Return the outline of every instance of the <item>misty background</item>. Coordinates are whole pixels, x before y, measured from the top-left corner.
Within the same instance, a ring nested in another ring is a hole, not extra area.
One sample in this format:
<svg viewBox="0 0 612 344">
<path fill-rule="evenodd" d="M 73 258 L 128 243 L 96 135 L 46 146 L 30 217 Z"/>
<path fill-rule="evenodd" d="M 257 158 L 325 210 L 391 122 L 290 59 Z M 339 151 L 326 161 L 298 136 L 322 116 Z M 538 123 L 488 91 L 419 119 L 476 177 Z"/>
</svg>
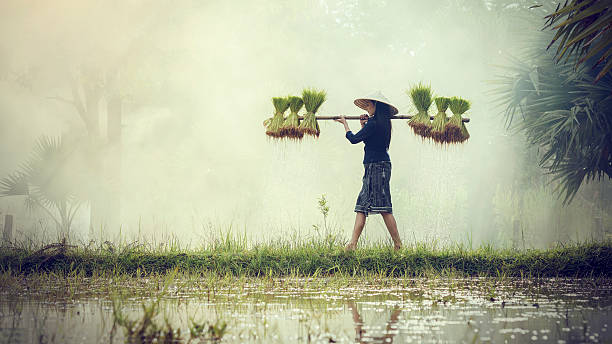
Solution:
<svg viewBox="0 0 612 344">
<path fill-rule="evenodd" d="M 497 246 L 512 246 L 546 247 L 554 243 L 600 238 L 602 228 L 610 229 L 610 211 L 590 203 L 589 192 L 602 192 L 603 184 L 592 182 L 565 208 L 538 166 L 534 148 L 527 145 L 524 138 L 506 129 L 502 107 L 493 101 L 491 80 L 504 71 L 498 67 L 534 44 L 550 40 L 552 32 L 540 31 L 549 7 L 528 8 L 538 1 L 499 1 L 449 0 L 423 1 L 309 0 L 287 1 L 184 1 L 176 3 L 132 0 L 112 1 L 7 1 L 0 3 L 0 178 L 15 172 L 28 157 L 40 136 L 62 137 L 67 143 L 94 142 L 90 154 L 103 156 L 102 163 L 94 168 L 99 174 L 98 193 L 79 208 L 68 234 L 76 241 L 163 240 L 170 238 L 195 246 L 222 232 L 245 234 L 251 240 L 286 240 L 296 236 L 322 236 L 323 217 L 316 204 L 324 194 L 330 208 L 326 226 L 349 239 L 355 216 L 353 210 L 363 175 L 363 144 L 352 145 L 345 139 L 342 124 L 320 120 L 321 134 L 317 141 L 308 137 L 300 142 L 269 140 L 261 123 L 273 114 L 272 96 L 300 95 L 305 86 L 326 90 L 328 98 L 319 111 L 320 115 L 357 115 L 364 112 L 353 104 L 354 99 L 380 89 L 402 113 L 415 113 L 406 91 L 417 82 L 430 83 L 437 96 L 460 96 L 472 101 L 468 126 L 471 136 L 467 143 L 443 148 L 414 135 L 404 120 L 394 120 L 390 153 L 392 164 L 391 192 L 394 212 L 403 241 L 490 243 Z M 14 214 L 16 237 L 57 240 L 56 226 L 43 211 L 28 211 L 23 196 L 0 197 L 0 215 Z M 364 233 L 366 241 L 386 240 L 389 236 L 380 216 L 369 216 Z M 75 177 L 72 187 L 88 189 L 92 184 Z M 360 123 L 350 120 L 349 125 L 356 132 Z M 77 99 L 82 99 L 85 112 L 79 112 Z"/>
</svg>

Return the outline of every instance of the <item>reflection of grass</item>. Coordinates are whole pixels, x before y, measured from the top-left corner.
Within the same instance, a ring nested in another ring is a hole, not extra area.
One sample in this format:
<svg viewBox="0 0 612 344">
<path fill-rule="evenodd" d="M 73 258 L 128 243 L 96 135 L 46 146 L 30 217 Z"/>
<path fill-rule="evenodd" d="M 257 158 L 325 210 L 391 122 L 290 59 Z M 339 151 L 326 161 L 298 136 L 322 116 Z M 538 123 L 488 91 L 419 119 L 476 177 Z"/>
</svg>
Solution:
<svg viewBox="0 0 612 344">
<path fill-rule="evenodd" d="M 130 295 L 130 287 L 116 288 L 110 293 L 112 302 L 113 326 L 111 333 L 111 340 L 117 328 L 123 329 L 126 343 L 174 343 L 185 342 L 186 339 L 179 328 L 174 327 L 165 314 L 161 325 L 157 319 L 161 309 L 160 302 L 169 296 L 171 287 L 176 284 L 178 272 L 176 269 L 166 274 L 160 275 L 155 281 L 156 289 L 149 285 L 146 291 L 151 301 L 142 303 L 142 315 L 135 319 L 125 314 L 123 305 L 126 301 L 126 295 Z M 216 323 L 196 322 L 192 317 L 189 324 L 189 338 L 187 344 L 194 340 L 219 342 L 226 333 L 227 323 L 218 319 Z M 68 281 L 80 280 L 75 275 L 64 279 Z M 69 299 L 74 299 L 76 295 L 71 293 Z M 104 294 L 100 289 L 93 293 Z M 186 283 L 193 283 L 193 280 L 186 279 Z M 129 281 L 124 278 L 124 282 Z"/>
<path fill-rule="evenodd" d="M 186 339 L 182 333 L 180 328 L 173 328 L 172 324 L 166 316 L 161 326 L 156 320 L 160 311 L 160 304 L 161 298 L 159 297 L 151 302 L 142 303 L 143 312 L 140 318 L 132 319 L 125 314 L 119 298 L 114 298 L 112 303 L 113 313 L 113 332 L 118 327 L 122 329 L 124 333 L 126 343 L 184 343 Z M 225 334 L 227 329 L 227 324 L 223 321 L 218 321 L 215 323 L 209 323 L 205 322 L 199 323 L 191 319 L 189 327 L 189 339 L 185 342 L 190 343 L 195 340 L 201 342 L 205 341 L 212 342 L 217 342 L 221 340 Z"/>
<path fill-rule="evenodd" d="M 88 276 L 110 273 L 117 275 L 145 276 L 174 270 L 189 273 L 211 272 L 217 275 L 273 277 L 286 276 L 323 276 L 341 274 L 356 276 L 373 273 L 382 276 L 464 275 L 505 276 L 612 276 L 612 241 L 575 244 L 543 250 L 525 250 L 497 249 L 491 246 L 483 246 L 473 249 L 460 245 L 451 248 L 431 247 L 422 244 L 408 245 L 397 253 L 384 245 L 365 247 L 352 252 L 345 252 L 340 244 L 312 241 L 298 244 L 278 242 L 246 248 L 238 243 L 229 242 L 224 245 L 193 251 L 151 249 L 143 245 L 130 245 L 114 249 L 77 247 L 54 253 L 39 251 L 34 248 L 0 248 L 0 270 L 18 274 L 27 274 L 39 271 L 48 271 L 62 275 L 81 274 Z M 68 291 L 78 286 L 69 285 Z"/>
<path fill-rule="evenodd" d="M 242 342 L 273 342 L 277 335 L 287 334 L 287 328 L 273 319 L 298 319 L 297 338 L 285 339 L 284 342 L 306 342 L 308 338 L 313 342 L 350 341 L 351 331 L 345 337 L 330 319 L 339 319 L 352 311 L 357 334 L 362 329 L 368 331 L 362 338 L 386 338 L 397 332 L 392 329 L 417 319 L 435 326 L 444 323 L 430 322 L 431 316 L 447 315 L 451 321 L 453 310 L 480 310 L 497 314 L 497 307 L 518 306 L 531 314 L 538 305 L 544 309 L 537 317 L 568 309 L 601 309 L 607 305 L 610 279 L 535 278 L 529 279 L 497 277 L 441 278 L 383 278 L 373 273 L 354 278 L 343 274 L 318 278 L 290 277 L 281 278 L 221 276 L 208 272 L 187 275 L 173 270 L 166 274 L 152 274 L 146 277 L 109 274 L 86 278 L 84 274 L 64 275 L 57 273 L 33 273 L 28 275 L 0 273 L 6 279 L 16 279 L 14 287 L 3 294 L 5 306 L 0 311 L 10 315 L 19 313 L 11 303 L 39 305 L 42 310 L 52 309 L 49 319 L 66 318 L 65 310 L 56 306 L 71 303 L 86 306 L 94 297 L 103 301 L 97 304 L 102 312 L 123 338 L 112 339 L 141 343 L 149 340 L 163 343 L 168 338 L 181 339 L 181 343 Z M 67 280 L 80 280 L 75 294 L 57 298 L 52 293 L 61 291 Z M 45 314 L 36 315 L 40 323 L 29 330 L 40 331 L 49 338 L 54 336 L 57 330 L 43 322 Z M 387 328 L 371 326 L 380 322 L 372 319 L 387 320 Z M 490 322 L 480 323 L 476 321 L 470 324 L 484 330 Z M 82 312 L 79 316 L 89 320 L 90 312 Z M 128 327 L 115 323 L 117 315 L 124 320 L 119 320 Z M 17 316 L 17 320 L 30 319 L 30 312 L 27 317 Z M 12 328 L 23 328 L 21 321 Z M 113 302 L 113 310 L 109 311 L 109 300 Z M 116 309 L 123 314 L 111 314 Z M 109 329 L 102 324 L 104 334 Z"/>
</svg>

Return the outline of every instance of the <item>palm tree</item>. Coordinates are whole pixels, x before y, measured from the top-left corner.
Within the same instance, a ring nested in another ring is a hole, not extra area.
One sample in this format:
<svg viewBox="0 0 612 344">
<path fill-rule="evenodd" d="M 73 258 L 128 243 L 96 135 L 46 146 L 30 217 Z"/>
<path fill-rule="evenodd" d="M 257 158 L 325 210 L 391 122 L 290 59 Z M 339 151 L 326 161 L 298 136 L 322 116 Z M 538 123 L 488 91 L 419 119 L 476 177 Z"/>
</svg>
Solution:
<svg viewBox="0 0 612 344">
<path fill-rule="evenodd" d="M 565 62 L 572 55 L 576 55 L 576 67 L 590 59 L 598 59 L 591 65 L 593 69 L 604 63 L 593 82 L 597 82 L 607 74 L 612 68 L 612 59 L 608 58 L 612 55 L 612 0 L 574 0 L 570 2 L 566 1 L 564 5 L 559 4 L 554 12 L 546 16 L 547 20 L 545 27 L 557 30 L 556 34 L 549 44 L 547 50 L 556 42 L 560 41 L 554 57 L 559 61 L 565 56 Z"/>
<path fill-rule="evenodd" d="M 19 170 L 0 180 L 0 196 L 25 196 L 25 203 L 27 208 L 32 211 L 37 210 L 42 210 L 54 221 L 60 233 L 64 238 L 69 234 L 72 222 L 85 197 L 88 183 L 82 183 L 86 178 L 87 171 L 80 168 L 83 155 L 79 154 L 78 145 L 67 145 L 61 138 L 54 138 L 43 136 L 37 140 L 31 158 L 24 163 Z"/>
<path fill-rule="evenodd" d="M 565 61 L 556 63 L 550 54 L 545 53 L 532 60 L 511 59 L 511 65 L 506 68 L 512 74 L 498 77 L 497 82 L 500 86 L 494 91 L 499 95 L 498 101 L 505 105 L 505 112 L 508 125 L 525 134 L 529 143 L 538 147 L 540 152 L 539 164 L 553 176 L 553 181 L 558 181 L 558 191 L 565 195 L 564 203 L 570 202 L 584 181 L 612 177 L 612 98 L 612 78 L 609 73 L 594 84 L 596 78 L 589 70 L 588 63 L 577 67 Z M 522 121 L 513 123 L 516 115 L 521 115 Z"/>
<path fill-rule="evenodd" d="M 564 196 L 564 204 L 570 203 L 583 184 L 592 180 L 612 177 L 612 74 L 607 66 L 598 72 L 594 68 L 602 61 L 593 58 L 595 51 L 588 51 L 592 43 L 599 47 L 599 40 L 612 42 L 609 33 L 609 20 L 603 25 L 601 19 L 610 18 L 612 12 L 600 6 L 604 1 L 578 0 L 557 9 L 550 15 L 545 28 L 549 27 L 565 15 L 569 19 L 553 28 L 559 30 L 546 47 L 551 37 L 544 35 L 533 41 L 533 32 L 528 39 L 531 45 L 522 58 L 509 58 L 509 65 L 503 67 L 506 73 L 494 81 L 500 86 L 493 91 L 500 103 L 505 106 L 506 124 L 526 136 L 528 143 L 538 148 L 540 166 L 548 170 L 559 194 Z M 562 58 L 565 52 L 584 54 L 576 64 Z M 554 54 L 548 49 L 555 44 L 559 44 Z M 589 37 L 588 41 L 578 43 L 583 37 Z M 582 49 L 574 48 L 568 52 L 566 48 L 574 46 Z"/>
</svg>

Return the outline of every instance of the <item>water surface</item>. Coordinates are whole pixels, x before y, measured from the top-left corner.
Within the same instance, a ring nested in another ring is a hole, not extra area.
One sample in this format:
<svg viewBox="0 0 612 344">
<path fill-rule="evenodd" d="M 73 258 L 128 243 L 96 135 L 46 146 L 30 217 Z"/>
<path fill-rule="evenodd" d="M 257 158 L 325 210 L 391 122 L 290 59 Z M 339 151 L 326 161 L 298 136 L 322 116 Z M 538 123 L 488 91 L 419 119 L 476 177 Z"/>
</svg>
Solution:
<svg viewBox="0 0 612 344">
<path fill-rule="evenodd" d="M 144 305 L 159 301 L 159 315 L 153 319 L 160 325 L 166 318 L 175 330 L 180 328 L 184 338 L 189 338 L 189 320 L 219 325 L 228 324 L 219 342 L 277 343 L 307 342 L 318 343 L 404 343 L 545 342 L 549 343 L 612 342 L 608 329 L 612 313 L 612 281 L 577 279 L 503 280 L 491 278 L 448 279 L 379 279 L 375 280 L 322 278 L 310 279 L 299 278 L 239 280 L 217 285 L 213 281 L 176 279 L 163 284 L 143 278 L 123 282 L 83 280 L 77 284 L 51 282 L 43 288 L 3 289 L 0 304 L 0 336 L 2 342 L 21 343 L 123 343 L 126 337 L 120 325 L 114 328 L 113 303 L 131 319 L 141 319 Z"/>
</svg>

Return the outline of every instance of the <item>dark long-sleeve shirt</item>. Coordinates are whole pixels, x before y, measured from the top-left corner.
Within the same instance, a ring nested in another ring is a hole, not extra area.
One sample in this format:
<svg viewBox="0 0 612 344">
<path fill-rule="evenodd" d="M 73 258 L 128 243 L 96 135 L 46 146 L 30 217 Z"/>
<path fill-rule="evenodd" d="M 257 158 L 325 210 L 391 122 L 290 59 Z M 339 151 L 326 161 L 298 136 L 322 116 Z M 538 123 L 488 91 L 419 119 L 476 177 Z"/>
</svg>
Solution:
<svg viewBox="0 0 612 344">
<path fill-rule="evenodd" d="M 388 138 L 390 135 L 390 131 L 382 125 L 377 125 L 376 116 L 369 119 L 361 130 L 354 134 L 350 131 L 346 132 L 346 138 L 353 144 L 355 144 L 363 141 L 365 145 L 364 150 L 363 164 L 381 161 L 390 161 L 390 158 L 387 152 L 388 148 L 387 143 Z"/>
</svg>

